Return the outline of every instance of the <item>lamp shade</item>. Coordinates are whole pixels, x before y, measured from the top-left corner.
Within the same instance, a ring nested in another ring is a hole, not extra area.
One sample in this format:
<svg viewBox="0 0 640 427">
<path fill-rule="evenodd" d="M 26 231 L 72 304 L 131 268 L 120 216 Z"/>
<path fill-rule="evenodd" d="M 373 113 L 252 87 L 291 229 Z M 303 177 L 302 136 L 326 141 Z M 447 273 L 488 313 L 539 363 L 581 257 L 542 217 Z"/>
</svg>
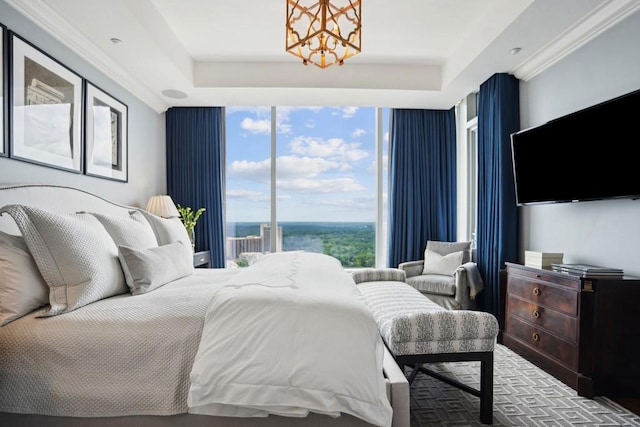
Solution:
<svg viewBox="0 0 640 427">
<path fill-rule="evenodd" d="M 170 196 L 166 195 L 157 195 L 151 197 L 148 202 L 145 210 L 153 214 L 164 218 L 168 218 L 179 217 L 180 215 L 173 201 Z"/>
</svg>

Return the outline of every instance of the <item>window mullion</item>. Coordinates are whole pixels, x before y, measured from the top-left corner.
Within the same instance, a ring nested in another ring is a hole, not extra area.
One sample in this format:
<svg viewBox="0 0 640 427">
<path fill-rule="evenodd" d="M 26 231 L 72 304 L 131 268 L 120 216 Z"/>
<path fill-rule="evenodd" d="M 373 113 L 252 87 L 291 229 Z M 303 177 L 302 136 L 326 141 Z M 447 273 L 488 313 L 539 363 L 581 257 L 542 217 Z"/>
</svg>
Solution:
<svg viewBox="0 0 640 427">
<path fill-rule="evenodd" d="M 276 177 L 277 173 L 276 166 L 276 106 L 271 106 L 271 156 L 270 168 L 271 176 L 270 183 L 271 189 L 270 194 L 271 216 L 270 239 L 270 249 L 271 253 L 277 252 L 278 232 L 278 228 L 276 210 Z"/>
</svg>

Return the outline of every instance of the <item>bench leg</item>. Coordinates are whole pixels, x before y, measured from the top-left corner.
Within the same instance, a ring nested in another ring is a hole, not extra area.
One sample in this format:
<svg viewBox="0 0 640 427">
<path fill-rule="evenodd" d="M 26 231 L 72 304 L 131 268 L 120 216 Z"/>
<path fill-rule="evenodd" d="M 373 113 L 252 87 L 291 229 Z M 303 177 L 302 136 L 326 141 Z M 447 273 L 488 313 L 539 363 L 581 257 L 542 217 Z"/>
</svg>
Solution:
<svg viewBox="0 0 640 427">
<path fill-rule="evenodd" d="M 410 374 L 407 379 L 408 383 L 411 385 L 417 374 L 420 372 L 421 364 L 417 364 L 419 365 L 414 365 L 413 368 L 412 372 Z"/>
<path fill-rule="evenodd" d="M 493 424 L 493 370 L 494 358 L 493 351 L 488 352 L 472 353 L 459 353 L 424 355 L 413 355 L 396 357 L 396 363 L 409 366 L 413 368 L 407 378 L 410 385 L 420 371 L 430 376 L 478 397 L 480 401 L 480 421 L 484 424 Z M 479 390 L 464 384 L 453 378 L 439 373 L 426 367 L 424 363 L 456 362 L 460 361 L 480 361 L 480 377 Z"/>
<path fill-rule="evenodd" d="M 483 424 L 492 424 L 493 420 L 493 351 L 484 356 L 481 361 L 480 384 L 480 419 Z"/>
</svg>

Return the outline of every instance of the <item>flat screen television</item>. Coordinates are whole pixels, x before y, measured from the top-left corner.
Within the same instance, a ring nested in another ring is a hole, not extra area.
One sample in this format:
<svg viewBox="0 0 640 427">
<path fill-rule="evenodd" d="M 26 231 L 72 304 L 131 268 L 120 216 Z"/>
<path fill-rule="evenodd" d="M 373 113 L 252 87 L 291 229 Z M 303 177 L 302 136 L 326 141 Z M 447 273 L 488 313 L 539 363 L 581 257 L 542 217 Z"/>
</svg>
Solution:
<svg viewBox="0 0 640 427">
<path fill-rule="evenodd" d="M 640 90 L 633 92 L 550 121 L 542 125 L 511 134 L 511 150 L 515 183 L 516 201 L 519 206 L 535 204 L 586 201 L 615 198 L 640 198 L 640 157 L 637 153 L 640 148 Z"/>
</svg>

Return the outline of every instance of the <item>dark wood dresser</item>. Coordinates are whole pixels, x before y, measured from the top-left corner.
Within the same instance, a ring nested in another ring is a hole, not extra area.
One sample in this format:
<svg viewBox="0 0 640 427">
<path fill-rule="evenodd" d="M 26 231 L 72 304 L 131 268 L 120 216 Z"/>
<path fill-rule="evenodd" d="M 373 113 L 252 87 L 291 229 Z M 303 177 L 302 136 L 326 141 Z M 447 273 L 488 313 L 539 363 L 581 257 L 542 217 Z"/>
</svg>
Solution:
<svg viewBox="0 0 640 427">
<path fill-rule="evenodd" d="M 640 397 L 640 278 L 582 278 L 578 276 L 506 263 L 507 280 L 506 285 L 505 328 L 503 332 L 503 344 L 576 390 L 578 395 L 588 397 L 603 395 L 610 397 Z"/>
</svg>

